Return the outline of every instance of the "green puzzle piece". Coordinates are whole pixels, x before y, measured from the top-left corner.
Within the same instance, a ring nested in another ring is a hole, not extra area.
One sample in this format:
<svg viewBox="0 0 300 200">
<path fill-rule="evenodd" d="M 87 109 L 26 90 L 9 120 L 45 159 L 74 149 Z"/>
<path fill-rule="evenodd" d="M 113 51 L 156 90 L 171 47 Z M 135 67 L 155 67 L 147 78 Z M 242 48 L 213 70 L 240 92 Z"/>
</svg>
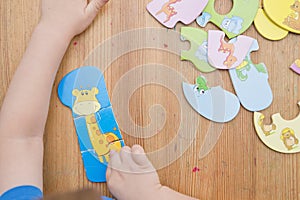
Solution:
<svg viewBox="0 0 300 200">
<path fill-rule="evenodd" d="M 181 50 L 181 60 L 188 60 L 192 62 L 195 66 L 196 68 L 202 72 L 211 72 L 217 69 L 213 67 L 208 63 L 207 52 L 207 36 L 208 36 L 207 32 L 197 28 L 186 27 L 182 27 L 181 30 L 182 41 L 189 40 L 191 48 L 187 51 L 183 50 L 182 52 Z"/>
<path fill-rule="evenodd" d="M 254 20 L 259 7 L 259 0 L 233 0 L 233 6 L 231 11 L 225 15 L 221 15 L 216 12 L 214 6 L 216 0 L 210 0 L 200 16 L 196 19 L 199 26 L 204 27 L 210 21 L 219 27 L 230 39 L 239 35 L 246 31 L 250 26 Z"/>
</svg>

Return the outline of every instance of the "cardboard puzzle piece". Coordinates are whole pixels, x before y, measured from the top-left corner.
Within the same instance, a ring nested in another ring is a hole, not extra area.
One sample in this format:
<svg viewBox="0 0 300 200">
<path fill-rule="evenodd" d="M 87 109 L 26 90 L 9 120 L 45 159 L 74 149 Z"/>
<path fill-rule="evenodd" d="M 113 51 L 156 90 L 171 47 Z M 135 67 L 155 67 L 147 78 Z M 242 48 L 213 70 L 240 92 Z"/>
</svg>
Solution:
<svg viewBox="0 0 300 200">
<path fill-rule="evenodd" d="M 123 140 L 116 121 L 114 115 L 107 91 L 103 75 L 99 69 L 95 67 L 82 67 L 67 74 L 60 82 L 58 88 L 58 97 L 63 104 L 71 109 L 79 144 L 86 175 L 89 181 L 94 182 L 106 182 L 106 171 L 109 160 L 109 156 L 110 150 L 119 151 L 124 144 Z"/>
<path fill-rule="evenodd" d="M 247 55 L 251 47 L 254 40 L 253 38 L 246 36 L 242 35 L 229 41 L 228 43 L 224 40 L 225 34 L 221 31 L 209 30 L 208 33 L 208 60 L 211 65 L 216 68 L 221 69 L 229 69 L 238 67 L 243 61 Z"/>
<path fill-rule="evenodd" d="M 256 112 L 254 114 L 254 124 L 257 134 L 264 144 L 270 148 L 278 152 L 285 153 L 295 153 L 300 152 L 299 140 L 300 136 L 300 113 L 296 118 L 292 120 L 284 120 L 279 113 L 272 115 L 272 123 L 267 125 L 263 123 L 265 117 L 262 113 Z M 300 102 L 298 102 L 298 106 L 300 106 Z"/>
<path fill-rule="evenodd" d="M 181 30 L 181 38 L 183 41 L 188 40 L 190 43 L 190 49 L 187 51 L 181 51 L 181 60 L 188 60 L 192 62 L 195 66 L 196 68 L 202 72 L 211 72 L 217 69 L 213 67 L 208 63 L 207 50 L 208 45 L 207 36 L 207 32 L 197 28 L 187 27 L 182 27 Z"/>
<path fill-rule="evenodd" d="M 187 25 L 193 22 L 200 14 L 208 3 L 208 0 L 153 0 L 147 5 L 147 9 L 152 16 L 157 19 L 160 23 L 169 28 L 173 28 L 176 24 L 176 23 L 180 21 Z"/>
<path fill-rule="evenodd" d="M 263 2 L 263 6 L 266 13 L 271 20 L 275 23 L 282 28 L 294 33 L 300 34 L 300 1 L 298 0 L 283 0 L 285 1 L 279 0 L 264 0 Z"/>
<path fill-rule="evenodd" d="M 254 24 L 256 29 L 260 34 L 261 35 L 267 39 L 272 40 L 280 40 L 284 38 L 288 35 L 289 32 L 286 30 L 282 28 L 277 25 L 268 17 L 263 9 L 259 8 L 259 9 L 256 16 L 254 20 Z"/>
<path fill-rule="evenodd" d="M 206 80 L 203 76 L 199 76 L 196 81 L 194 85 L 183 82 L 183 90 L 185 97 L 188 102 L 193 108 L 196 111 L 202 116 L 212 121 L 222 123 L 230 121 L 234 119 L 237 115 L 239 111 L 240 107 L 240 103 L 237 97 L 233 94 L 225 90 L 220 86 L 209 88 Z"/>
<path fill-rule="evenodd" d="M 268 74 L 267 69 L 264 63 L 254 64 L 251 60 L 250 53 L 259 49 L 259 46 L 257 40 L 254 40 L 252 46 L 249 51 L 248 54 L 244 60 L 241 65 L 234 69 L 230 69 L 229 72 L 235 91 L 241 103 L 244 108 L 250 111 L 259 111 L 265 109 L 270 106 L 273 100 L 273 96 L 271 88 L 268 81 Z"/>
<path fill-rule="evenodd" d="M 220 28 L 230 39 L 239 35 L 246 31 L 252 23 L 256 15 L 259 5 L 259 0 L 233 0 L 233 5 L 232 9 L 229 13 L 225 15 L 221 15 L 216 12 L 214 8 L 215 0 L 210 0 L 200 16 L 196 19 L 199 26 L 204 27 L 210 21 Z"/>
<path fill-rule="evenodd" d="M 290 70 L 291 69 L 296 73 L 300 75 L 300 59 L 298 59 L 290 66 Z"/>
</svg>

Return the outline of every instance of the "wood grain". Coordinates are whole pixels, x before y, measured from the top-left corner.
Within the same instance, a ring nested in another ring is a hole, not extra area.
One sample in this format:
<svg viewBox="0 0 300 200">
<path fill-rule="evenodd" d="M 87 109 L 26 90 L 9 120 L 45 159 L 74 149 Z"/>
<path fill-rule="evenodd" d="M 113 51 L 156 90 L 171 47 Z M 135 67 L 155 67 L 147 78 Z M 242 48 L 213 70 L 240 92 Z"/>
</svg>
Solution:
<svg viewBox="0 0 300 200">
<path fill-rule="evenodd" d="M 213 150 L 203 159 L 199 160 L 199 151 L 209 127 L 210 122 L 198 116 L 199 123 L 196 138 L 192 144 L 178 160 L 158 171 L 162 184 L 167 185 L 180 192 L 202 199 L 228 199 L 232 200 L 263 199 L 300 199 L 299 169 L 300 165 L 300 159 L 299 154 L 288 155 L 275 152 L 266 147 L 256 135 L 252 121 L 253 113 L 249 112 L 242 108 L 237 118 L 230 123 L 224 124 L 220 138 Z M 48 120 L 45 132 L 44 184 L 45 194 L 77 190 L 83 188 L 93 188 L 100 191 L 105 195 L 110 195 L 105 183 L 99 184 L 88 182 L 85 176 L 70 110 L 60 103 L 56 93 L 57 85 L 64 75 L 74 69 L 80 67 L 87 57 L 97 46 L 115 35 L 126 31 L 148 27 L 162 27 L 159 23 L 147 13 L 145 7 L 149 0 L 132 1 L 117 1 L 111 0 L 100 13 L 92 25 L 88 28 L 86 32 L 74 38 L 63 60 L 54 85 L 53 90 Z M 274 95 L 273 104 L 263 112 L 267 116 L 279 112 L 287 119 L 292 119 L 300 112 L 296 104 L 300 99 L 299 89 L 300 77 L 288 69 L 290 64 L 300 57 L 300 35 L 290 34 L 281 41 L 273 42 L 265 39 L 259 35 L 253 26 L 244 34 L 258 39 L 260 51 L 252 53 L 251 57 L 255 63 L 264 62 L 269 70 L 269 79 Z M 13 74 L 21 58 L 31 34 L 39 18 L 39 0 L 10 0 L 0 2 L 0 70 L 1 74 L 0 89 L 0 102 L 2 102 Z M 154 84 L 142 86 L 131 96 L 129 108 L 132 120 L 137 124 L 143 126 L 151 123 L 149 116 L 149 108 L 155 104 L 161 104 L 165 109 L 166 122 L 164 126 L 155 136 L 145 139 L 137 138 L 123 132 L 125 141 L 129 146 L 137 143 L 143 145 L 147 152 L 154 151 L 168 144 L 176 134 L 181 121 L 181 117 L 180 100 L 167 88 Z M 110 98 L 119 79 L 128 72 L 138 66 L 153 63 L 162 64 L 171 68 L 180 73 L 191 82 L 200 74 L 190 62 L 182 62 L 178 56 L 169 52 L 158 49 L 140 49 L 123 55 L 113 61 L 104 73 Z M 220 75 L 226 89 L 233 92 L 233 88 L 227 71 L 221 71 L 207 75 L 208 80 L 213 83 L 216 77 Z M 232 5 L 231 0 L 217 0 L 215 6 L 218 11 L 223 13 L 229 10 Z M 114 53 L 109 51 L 100 57 L 109 60 Z M 122 99 L 117 99 L 115 107 L 124 106 Z M 200 172 L 191 172 L 195 166 L 200 167 Z M 166 76 L 166 82 L 177 77 Z M 175 30 L 180 31 L 182 24 L 178 24 Z M 217 29 L 212 24 L 205 29 Z M 161 44 L 163 48 L 169 49 L 166 45 Z M 133 37 L 129 42 L 136 42 Z M 198 27 L 195 23 L 189 26 Z"/>
</svg>

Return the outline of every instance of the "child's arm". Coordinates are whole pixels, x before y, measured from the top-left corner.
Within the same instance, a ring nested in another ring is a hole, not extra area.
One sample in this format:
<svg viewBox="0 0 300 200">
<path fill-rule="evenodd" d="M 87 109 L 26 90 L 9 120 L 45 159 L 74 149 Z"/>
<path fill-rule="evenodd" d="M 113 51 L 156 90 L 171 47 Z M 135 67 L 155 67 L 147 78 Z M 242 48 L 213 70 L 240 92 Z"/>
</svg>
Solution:
<svg viewBox="0 0 300 200">
<path fill-rule="evenodd" d="M 72 38 L 86 29 L 96 16 L 99 10 L 108 0 L 89 0 L 89 4 L 87 0 L 42 0 L 42 15 L 39 23 L 33 33 L 31 40 L 10 84 L 0 112 L 0 195 L 5 191 L 10 188 L 21 185 L 32 185 L 42 189 L 43 145 L 43 137 L 44 129 L 47 117 L 51 92 L 56 73 L 67 48 Z"/>
</svg>

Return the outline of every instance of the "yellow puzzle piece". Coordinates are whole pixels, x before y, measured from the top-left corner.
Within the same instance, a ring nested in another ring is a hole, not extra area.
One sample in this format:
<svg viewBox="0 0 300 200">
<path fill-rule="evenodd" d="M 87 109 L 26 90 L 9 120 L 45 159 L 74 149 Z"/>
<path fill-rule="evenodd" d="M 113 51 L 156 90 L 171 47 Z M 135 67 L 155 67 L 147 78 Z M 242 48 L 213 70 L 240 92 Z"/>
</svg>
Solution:
<svg viewBox="0 0 300 200">
<path fill-rule="evenodd" d="M 276 151 L 283 153 L 295 153 L 300 152 L 299 140 L 300 136 L 300 113 L 296 118 L 292 120 L 287 120 L 283 119 L 279 113 L 272 115 L 272 124 L 267 125 L 263 123 L 265 117 L 262 113 L 256 112 L 254 114 L 254 124 L 257 134 L 264 144 L 270 148 Z M 298 104 L 300 108 L 300 100 Z"/>
</svg>

